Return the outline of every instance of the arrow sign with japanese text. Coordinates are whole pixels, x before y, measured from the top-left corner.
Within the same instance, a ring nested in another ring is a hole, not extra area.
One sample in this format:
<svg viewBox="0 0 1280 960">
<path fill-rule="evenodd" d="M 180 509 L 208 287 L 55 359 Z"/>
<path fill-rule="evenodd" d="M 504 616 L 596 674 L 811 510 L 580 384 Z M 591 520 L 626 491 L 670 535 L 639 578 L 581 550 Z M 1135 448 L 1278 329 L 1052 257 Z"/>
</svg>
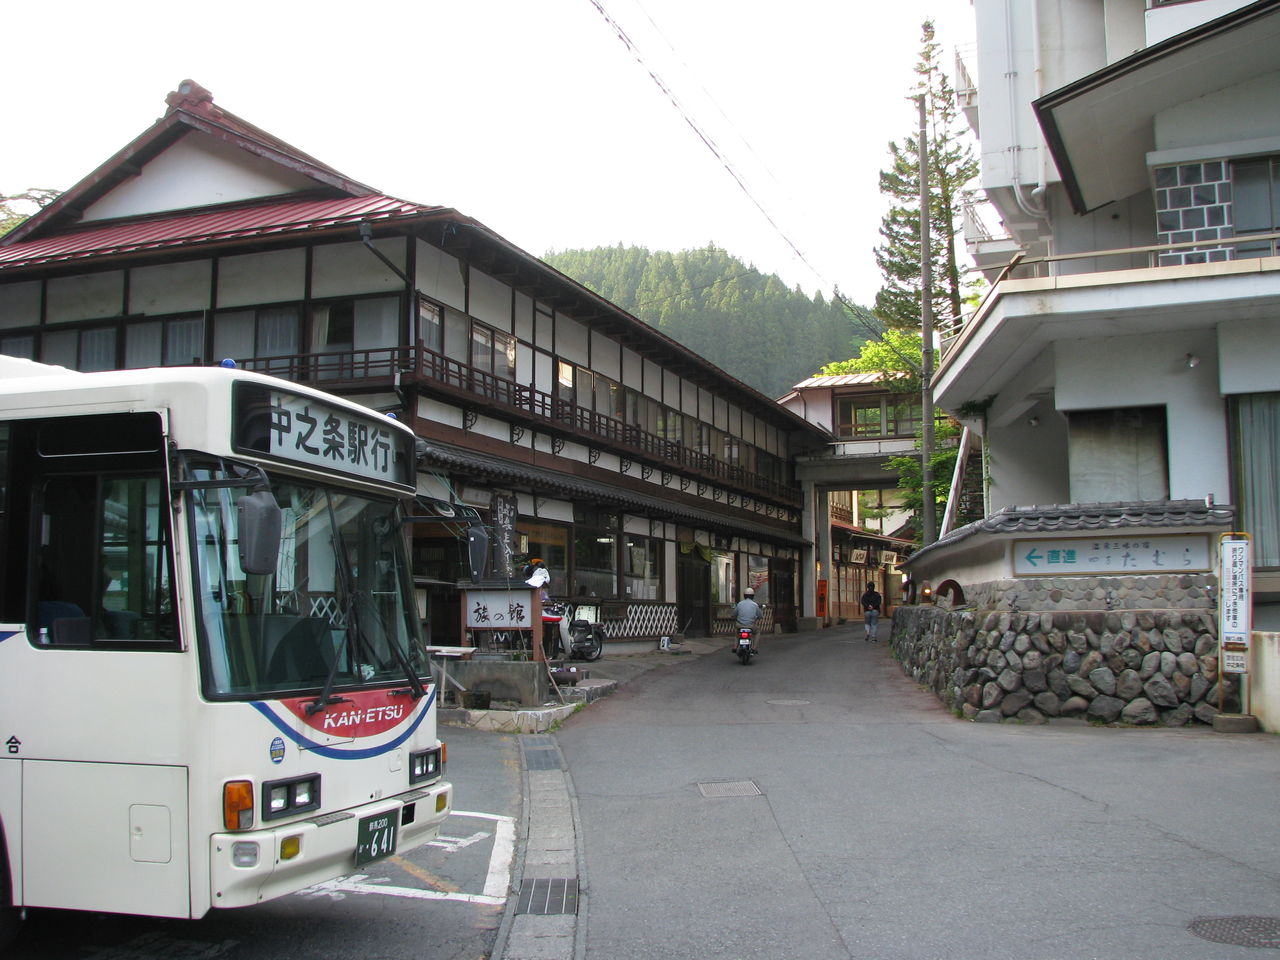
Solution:
<svg viewBox="0 0 1280 960">
<path fill-rule="evenodd" d="M 1017 540 L 1011 544 L 1014 576 L 1122 576 L 1142 574 L 1208 572 L 1212 567 L 1208 536 L 1203 534 L 1155 535 Z"/>
</svg>

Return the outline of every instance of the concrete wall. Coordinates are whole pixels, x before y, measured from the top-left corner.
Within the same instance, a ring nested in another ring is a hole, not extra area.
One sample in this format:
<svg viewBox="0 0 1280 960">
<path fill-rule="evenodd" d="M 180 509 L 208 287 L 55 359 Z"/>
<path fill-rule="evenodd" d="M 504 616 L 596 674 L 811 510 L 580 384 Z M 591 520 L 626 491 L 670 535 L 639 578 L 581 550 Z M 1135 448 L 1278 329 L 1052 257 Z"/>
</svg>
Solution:
<svg viewBox="0 0 1280 960">
<path fill-rule="evenodd" d="M 1002 427 L 991 427 L 985 439 L 992 481 L 989 489 L 990 513 L 1015 505 L 1064 503 L 1070 500 L 1067 452 L 1067 426 L 1065 418 L 1053 409 L 1051 401 L 1045 400 L 1029 408 Z"/>
<path fill-rule="evenodd" d="M 1275 110 L 1257 109 L 1260 104 L 1275 103 L 1280 96 L 1280 70 L 1188 101 L 1160 113 L 1155 118 L 1155 146 L 1157 151 L 1175 150 L 1202 145 L 1222 145 L 1276 136 Z M 1223 151 L 1221 155 L 1235 154 L 1239 151 Z M 1201 6 L 1197 3 L 1183 6 Z"/>
<path fill-rule="evenodd" d="M 1164 337 L 1137 336 L 1059 342 L 1057 346 L 1055 399 L 1057 408 L 1063 411 L 1162 405 L 1166 408 L 1170 498 L 1201 499 L 1212 493 L 1219 502 L 1231 502 L 1227 439 L 1221 398 L 1218 393 L 1216 340 L 1212 331 L 1179 331 Z M 1188 369 L 1186 355 L 1200 356 L 1200 365 Z M 1128 495 L 1101 499 L 1133 499 Z"/>
<path fill-rule="evenodd" d="M 1262 729 L 1271 732 L 1280 733 L 1280 632 L 1263 632 L 1255 631 L 1252 635 L 1250 655 L 1250 685 L 1248 706 L 1249 712 L 1256 716 Z"/>
<path fill-rule="evenodd" d="M 448 674 L 469 691 L 488 692 L 494 700 L 512 701 L 522 706 L 540 706 L 552 698 L 546 664 L 527 661 L 486 660 L 468 660 L 448 663 Z M 457 688 L 450 684 L 450 688 L 457 692 Z"/>
</svg>

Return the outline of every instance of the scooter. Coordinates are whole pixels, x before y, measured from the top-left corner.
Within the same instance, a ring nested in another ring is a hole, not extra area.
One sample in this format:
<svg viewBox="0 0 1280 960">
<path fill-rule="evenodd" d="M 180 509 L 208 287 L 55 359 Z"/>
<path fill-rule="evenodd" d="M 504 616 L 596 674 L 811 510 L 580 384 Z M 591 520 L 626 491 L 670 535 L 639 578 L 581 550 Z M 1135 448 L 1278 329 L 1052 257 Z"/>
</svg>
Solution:
<svg viewBox="0 0 1280 960">
<path fill-rule="evenodd" d="M 749 664 L 755 653 L 753 642 L 753 631 L 751 627 L 739 626 L 737 640 L 734 648 L 734 652 L 744 666 Z"/>
<path fill-rule="evenodd" d="M 554 601 L 543 604 L 543 623 L 554 627 L 545 633 L 544 645 L 548 659 L 556 659 L 565 651 L 570 658 L 591 662 L 599 659 L 603 651 L 603 628 L 593 620 L 598 614 L 598 606 L 586 604 L 573 605 L 565 601 Z"/>
</svg>

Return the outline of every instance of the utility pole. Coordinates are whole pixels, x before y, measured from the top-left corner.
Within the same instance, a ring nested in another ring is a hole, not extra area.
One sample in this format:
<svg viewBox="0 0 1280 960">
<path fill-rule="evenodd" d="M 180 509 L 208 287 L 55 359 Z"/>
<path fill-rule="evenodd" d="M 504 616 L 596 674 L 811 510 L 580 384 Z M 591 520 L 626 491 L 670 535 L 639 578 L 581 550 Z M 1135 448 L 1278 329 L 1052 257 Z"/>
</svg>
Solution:
<svg viewBox="0 0 1280 960">
<path fill-rule="evenodd" d="M 936 503 L 934 493 L 931 461 L 934 445 L 933 390 L 932 386 L 933 362 L 932 278 L 930 240 L 930 219 L 927 124 L 927 102 L 928 90 L 923 89 L 919 98 L 919 135 L 918 139 L 920 191 L 922 365 L 922 498 L 921 511 L 922 523 L 921 540 L 922 546 L 927 546 L 937 540 Z"/>
</svg>

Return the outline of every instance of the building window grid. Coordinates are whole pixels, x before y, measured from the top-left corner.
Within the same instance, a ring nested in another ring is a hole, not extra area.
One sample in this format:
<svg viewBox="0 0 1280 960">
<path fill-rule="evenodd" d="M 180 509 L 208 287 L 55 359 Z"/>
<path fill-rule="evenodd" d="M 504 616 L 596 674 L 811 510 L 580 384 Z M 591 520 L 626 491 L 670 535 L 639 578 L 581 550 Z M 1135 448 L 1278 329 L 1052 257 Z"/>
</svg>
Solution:
<svg viewBox="0 0 1280 960">
<path fill-rule="evenodd" d="M 836 402 L 836 415 L 837 435 L 843 439 L 855 439 L 898 436 L 913 436 L 920 430 L 920 405 L 913 400 L 891 395 L 881 395 L 873 397 L 837 397 Z"/>
<path fill-rule="evenodd" d="M 344 305 L 350 300 L 300 301 L 231 308 L 214 312 L 207 330 L 203 314 L 183 314 L 126 321 L 96 321 L 56 328 L 40 327 L 12 332 L 0 339 L 0 353 L 62 364 L 82 371 L 205 363 L 205 337 L 213 333 L 215 354 L 219 354 L 219 321 L 238 315 L 248 319 L 253 356 L 245 356 L 243 350 L 221 350 L 235 360 L 271 360 L 263 369 L 285 375 L 295 371 L 282 365 L 300 354 L 305 336 L 304 317 L 310 318 L 309 328 L 316 325 L 316 310 L 332 312 L 335 304 Z M 557 398 L 582 406 L 591 405 L 597 413 L 630 423 L 666 441 L 680 445 L 705 458 L 743 469 L 754 463 L 758 474 L 779 483 L 778 457 L 694 417 L 679 412 L 585 368 L 558 361 Z M 469 360 L 478 370 L 515 382 L 516 338 L 473 321 Z M 443 349 L 443 308 L 427 297 L 417 297 L 417 335 L 428 349 Z M 331 349 L 339 327 L 330 320 L 330 329 L 324 339 Z"/>
</svg>

